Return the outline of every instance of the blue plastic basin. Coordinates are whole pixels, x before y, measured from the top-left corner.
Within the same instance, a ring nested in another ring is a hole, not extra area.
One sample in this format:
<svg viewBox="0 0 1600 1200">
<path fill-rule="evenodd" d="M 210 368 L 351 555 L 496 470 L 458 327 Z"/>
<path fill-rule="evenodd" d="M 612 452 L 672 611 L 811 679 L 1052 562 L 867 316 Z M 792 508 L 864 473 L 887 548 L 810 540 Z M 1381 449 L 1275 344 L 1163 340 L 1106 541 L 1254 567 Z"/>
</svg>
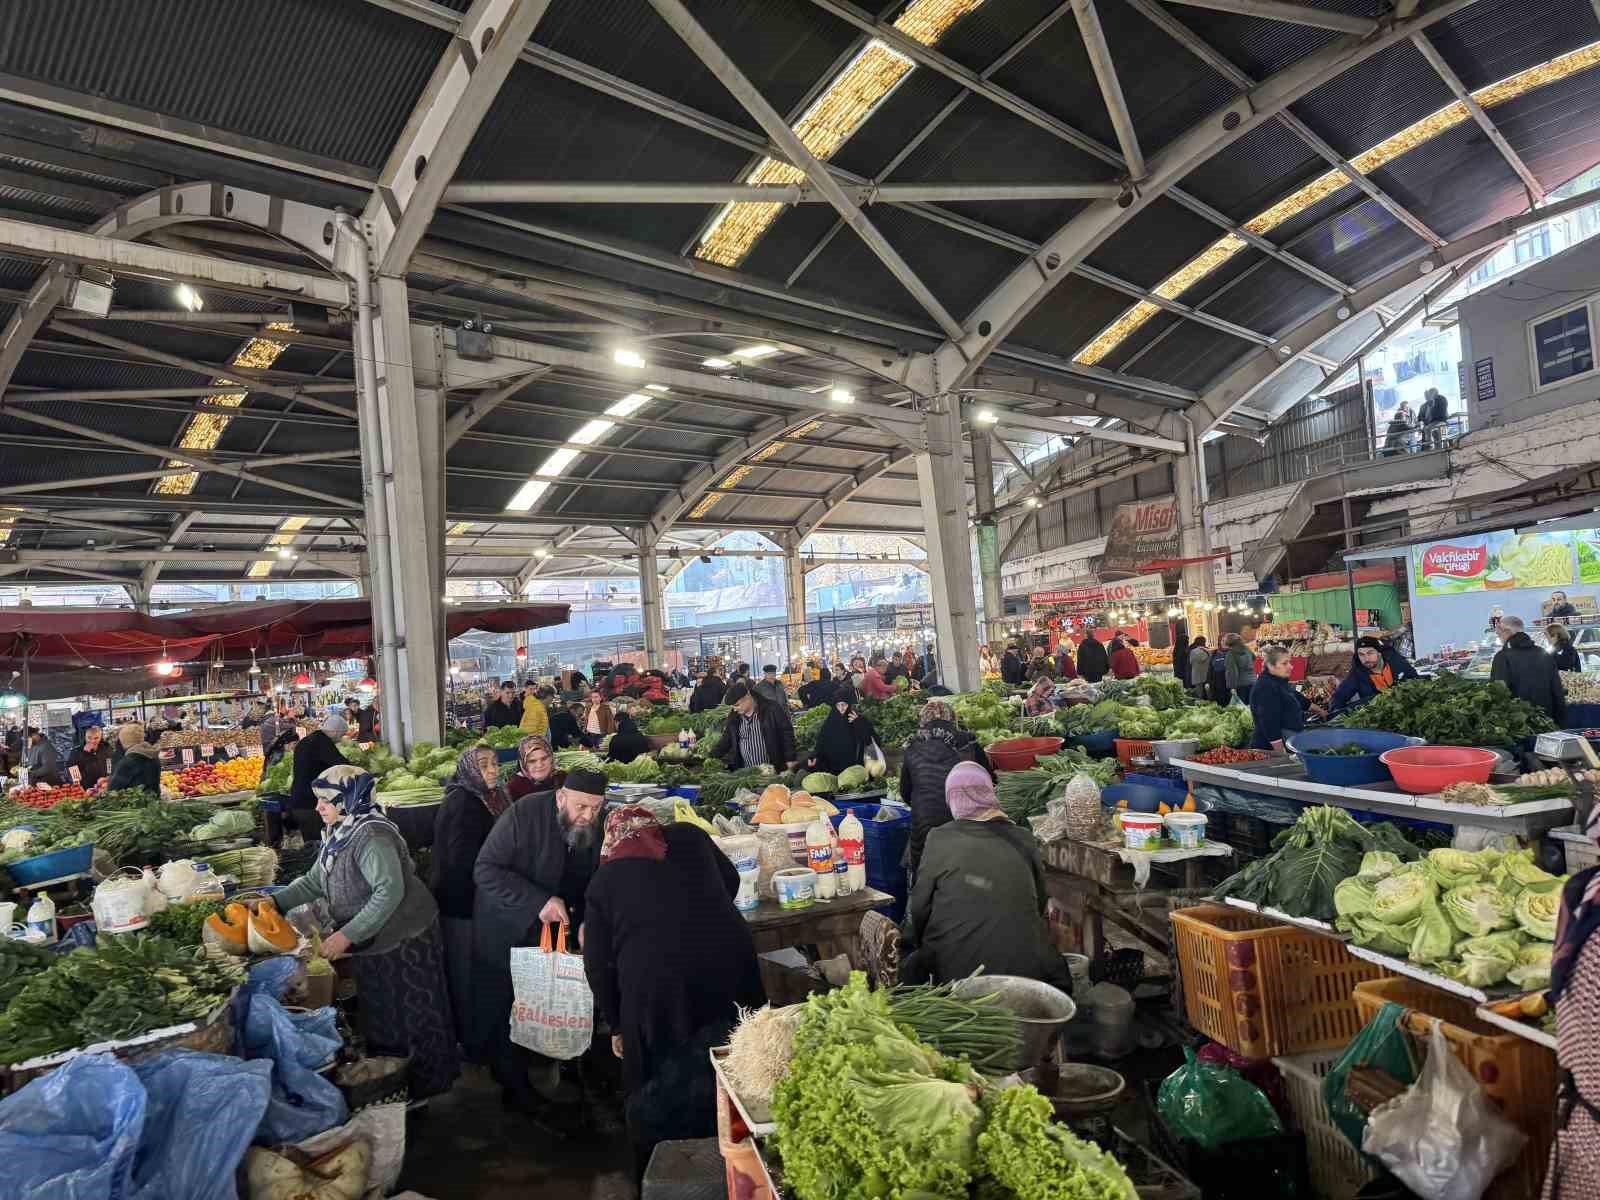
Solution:
<svg viewBox="0 0 1600 1200">
<path fill-rule="evenodd" d="M 93 859 L 94 845 L 89 844 L 65 848 L 11 863 L 5 869 L 17 886 L 27 886 L 88 872 Z"/>
<path fill-rule="evenodd" d="M 1335 786 L 1354 787 L 1390 781 L 1392 776 L 1379 757 L 1383 752 L 1400 747 L 1425 744 L 1423 739 L 1379 731 L 1334 728 L 1302 731 L 1285 740 L 1285 747 L 1300 759 L 1312 781 Z M 1320 747 L 1342 746 L 1353 742 L 1359 744 L 1370 752 L 1359 756 L 1331 755 L 1309 752 Z"/>
<path fill-rule="evenodd" d="M 1101 802 L 1107 806 L 1118 807 L 1124 800 L 1129 811 L 1145 813 L 1157 813 L 1162 802 L 1171 806 L 1182 803 L 1182 798 L 1169 788 L 1133 783 L 1121 783 L 1108 786 L 1101 791 Z"/>
<path fill-rule="evenodd" d="M 1114 744 L 1118 736 L 1117 730 L 1104 730 L 1076 736 L 1072 740 L 1088 754 L 1103 757 L 1110 756 L 1115 750 Z"/>
</svg>

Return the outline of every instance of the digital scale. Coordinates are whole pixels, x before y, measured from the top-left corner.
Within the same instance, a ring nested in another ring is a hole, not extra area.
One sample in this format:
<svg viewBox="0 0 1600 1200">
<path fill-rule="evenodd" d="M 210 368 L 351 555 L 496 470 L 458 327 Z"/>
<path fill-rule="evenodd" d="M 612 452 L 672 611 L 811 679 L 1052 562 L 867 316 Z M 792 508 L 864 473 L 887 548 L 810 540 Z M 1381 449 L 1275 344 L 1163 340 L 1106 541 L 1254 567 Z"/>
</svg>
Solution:
<svg viewBox="0 0 1600 1200">
<path fill-rule="evenodd" d="M 1575 763 L 1595 769 L 1600 769 L 1600 757 L 1597 757 L 1589 738 L 1580 733 L 1568 731 L 1556 731 L 1538 735 L 1534 748 L 1535 755 L 1544 760 L 1556 764 Z"/>
</svg>

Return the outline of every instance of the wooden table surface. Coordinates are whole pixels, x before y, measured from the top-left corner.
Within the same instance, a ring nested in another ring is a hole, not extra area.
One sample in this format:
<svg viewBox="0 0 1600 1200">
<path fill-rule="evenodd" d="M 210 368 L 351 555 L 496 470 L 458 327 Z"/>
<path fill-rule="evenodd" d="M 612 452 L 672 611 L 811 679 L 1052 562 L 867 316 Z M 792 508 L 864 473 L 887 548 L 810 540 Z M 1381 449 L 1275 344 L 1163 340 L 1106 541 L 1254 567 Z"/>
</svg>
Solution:
<svg viewBox="0 0 1600 1200">
<path fill-rule="evenodd" d="M 751 928 L 756 951 L 760 954 L 791 947 L 814 948 L 817 958 L 828 958 L 842 953 L 849 954 L 853 962 L 857 956 L 855 941 L 863 914 L 872 908 L 893 903 L 893 896 L 869 887 L 846 896 L 826 901 L 814 901 L 808 908 L 782 909 L 775 900 L 763 899 L 758 908 L 743 914 Z"/>
</svg>

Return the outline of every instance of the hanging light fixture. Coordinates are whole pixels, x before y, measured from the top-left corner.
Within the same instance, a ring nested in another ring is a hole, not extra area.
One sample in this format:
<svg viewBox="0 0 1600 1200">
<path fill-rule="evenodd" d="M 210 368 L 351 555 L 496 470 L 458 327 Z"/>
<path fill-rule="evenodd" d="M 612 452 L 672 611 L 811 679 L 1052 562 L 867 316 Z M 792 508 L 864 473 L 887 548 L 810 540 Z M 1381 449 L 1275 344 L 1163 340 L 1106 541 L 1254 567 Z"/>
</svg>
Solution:
<svg viewBox="0 0 1600 1200">
<path fill-rule="evenodd" d="M 173 673 L 176 669 L 175 665 L 168 659 L 167 644 L 164 639 L 161 659 L 155 664 L 154 669 L 157 674 L 164 676 Z"/>
<path fill-rule="evenodd" d="M 292 686 L 297 689 L 310 689 L 313 685 L 312 677 L 305 671 L 303 670 L 296 674 L 292 681 Z"/>
<path fill-rule="evenodd" d="M 252 648 L 251 654 L 252 658 L 251 666 L 247 673 L 253 676 L 261 674 L 261 669 L 258 664 L 255 650 Z"/>
</svg>

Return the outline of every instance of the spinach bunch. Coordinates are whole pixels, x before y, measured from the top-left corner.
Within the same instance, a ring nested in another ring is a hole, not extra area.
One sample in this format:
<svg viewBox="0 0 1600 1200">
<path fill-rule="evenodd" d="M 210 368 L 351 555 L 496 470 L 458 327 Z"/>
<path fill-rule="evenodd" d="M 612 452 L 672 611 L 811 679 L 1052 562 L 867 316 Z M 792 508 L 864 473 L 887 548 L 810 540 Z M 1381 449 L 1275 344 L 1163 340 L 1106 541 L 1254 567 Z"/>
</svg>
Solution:
<svg viewBox="0 0 1600 1200">
<path fill-rule="evenodd" d="M 1536 706 L 1514 697 L 1504 683 L 1473 681 L 1448 672 L 1429 679 L 1404 680 L 1340 717 L 1335 724 L 1422 737 L 1430 743 L 1444 745 L 1507 746 L 1555 727 L 1549 717 Z"/>
</svg>

